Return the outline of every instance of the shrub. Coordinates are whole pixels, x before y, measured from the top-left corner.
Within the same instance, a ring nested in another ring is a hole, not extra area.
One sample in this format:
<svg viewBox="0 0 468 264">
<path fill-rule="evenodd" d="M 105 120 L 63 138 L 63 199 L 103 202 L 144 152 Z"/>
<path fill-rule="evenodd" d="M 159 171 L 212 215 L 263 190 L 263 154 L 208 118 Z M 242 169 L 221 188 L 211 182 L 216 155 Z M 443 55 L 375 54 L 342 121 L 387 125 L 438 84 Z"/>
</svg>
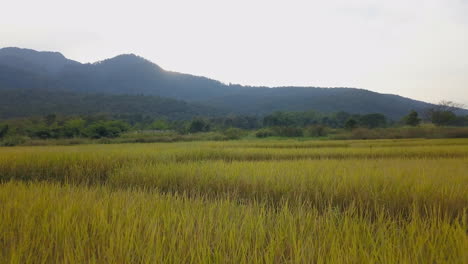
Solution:
<svg viewBox="0 0 468 264">
<path fill-rule="evenodd" d="M 226 137 L 228 139 L 239 139 L 245 136 L 246 134 L 247 133 L 243 130 L 238 128 L 227 128 L 223 133 Z"/>
<path fill-rule="evenodd" d="M 355 139 L 374 139 L 379 138 L 379 134 L 376 130 L 372 130 L 367 128 L 357 128 L 352 131 L 352 138 Z"/>
<path fill-rule="evenodd" d="M 328 134 L 328 129 L 326 126 L 320 125 L 313 125 L 305 128 L 305 135 L 311 137 L 320 137 L 327 136 Z"/>
<path fill-rule="evenodd" d="M 23 144 L 30 139 L 27 137 L 22 136 L 18 136 L 14 135 L 16 136 L 10 136 L 6 137 L 1 141 L 1 145 L 4 146 L 14 146 Z"/>
<path fill-rule="evenodd" d="M 286 137 L 302 137 L 303 135 L 303 131 L 301 128 L 293 127 L 277 127 L 273 128 L 274 131 L 277 136 Z"/>
<path fill-rule="evenodd" d="M 259 138 L 263 138 L 270 137 L 275 135 L 273 131 L 271 129 L 266 128 L 258 130 L 255 134 L 255 136 Z"/>
<path fill-rule="evenodd" d="M 446 129 L 448 130 L 444 133 L 444 137 L 447 138 L 468 138 L 468 128 L 464 127 L 466 128 L 456 128 Z"/>
</svg>

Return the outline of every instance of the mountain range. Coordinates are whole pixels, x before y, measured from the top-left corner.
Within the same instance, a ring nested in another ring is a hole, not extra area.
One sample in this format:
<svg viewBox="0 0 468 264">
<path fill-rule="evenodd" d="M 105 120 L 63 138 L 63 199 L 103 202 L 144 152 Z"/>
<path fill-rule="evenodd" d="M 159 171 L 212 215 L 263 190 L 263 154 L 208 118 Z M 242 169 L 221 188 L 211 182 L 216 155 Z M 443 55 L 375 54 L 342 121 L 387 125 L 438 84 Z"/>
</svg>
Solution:
<svg viewBox="0 0 468 264">
<path fill-rule="evenodd" d="M 334 112 L 343 111 L 356 114 L 381 113 L 392 119 L 399 119 L 411 110 L 422 111 L 432 106 L 428 103 L 390 94 L 382 94 L 363 89 L 347 88 L 289 87 L 278 87 L 274 88 L 230 85 L 209 78 L 174 72 L 164 70 L 156 64 L 133 54 L 126 54 L 94 63 L 82 63 L 68 59 L 59 52 L 42 52 L 29 49 L 15 48 L 0 48 L 0 117 L 5 118 L 60 111 L 67 114 L 76 114 L 102 112 L 135 113 L 165 116 L 171 118 L 187 118 L 198 115 L 241 114 L 262 115 L 277 111 L 302 111 L 315 110 L 321 112 Z"/>
</svg>

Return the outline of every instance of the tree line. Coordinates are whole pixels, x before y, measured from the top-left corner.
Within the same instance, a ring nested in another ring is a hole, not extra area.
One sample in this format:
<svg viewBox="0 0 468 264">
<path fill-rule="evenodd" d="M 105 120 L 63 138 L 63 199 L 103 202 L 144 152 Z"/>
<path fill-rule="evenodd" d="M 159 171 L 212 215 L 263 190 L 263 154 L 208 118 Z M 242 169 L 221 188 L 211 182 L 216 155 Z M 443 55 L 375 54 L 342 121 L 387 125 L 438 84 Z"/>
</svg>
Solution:
<svg viewBox="0 0 468 264">
<path fill-rule="evenodd" d="M 275 112 L 264 116 L 232 115 L 216 117 L 198 117 L 191 120 L 171 120 L 161 117 L 152 117 L 147 115 L 135 114 L 107 115 L 103 114 L 74 116 L 65 116 L 54 114 L 38 117 L 11 119 L 0 122 L 0 140 L 8 138 L 25 137 L 40 139 L 79 138 L 89 138 L 93 139 L 118 137 L 123 133 L 130 131 L 171 131 L 182 134 L 216 131 L 229 134 L 229 138 L 237 138 L 244 131 L 256 131 L 255 136 L 260 137 L 278 136 L 291 137 L 309 136 L 314 137 L 326 136 L 331 129 L 353 130 L 359 128 L 369 129 L 406 126 L 417 126 L 423 123 L 431 123 L 437 126 L 468 126 L 468 116 L 457 116 L 455 113 L 458 106 L 450 102 L 444 102 L 422 113 L 411 111 L 399 121 L 389 120 L 385 115 L 379 113 L 363 114 L 353 114 L 341 111 L 334 113 L 322 113 L 314 111 L 300 112 Z"/>
</svg>

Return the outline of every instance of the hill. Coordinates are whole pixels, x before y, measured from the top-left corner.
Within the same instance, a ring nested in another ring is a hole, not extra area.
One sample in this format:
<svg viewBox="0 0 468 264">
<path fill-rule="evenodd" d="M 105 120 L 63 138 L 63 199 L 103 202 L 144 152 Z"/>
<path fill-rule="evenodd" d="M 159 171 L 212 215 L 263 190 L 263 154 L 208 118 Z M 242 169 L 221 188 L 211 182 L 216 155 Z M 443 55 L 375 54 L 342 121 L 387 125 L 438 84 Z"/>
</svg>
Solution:
<svg viewBox="0 0 468 264">
<path fill-rule="evenodd" d="M 208 100 L 204 103 L 217 107 L 222 107 L 230 111 L 236 111 L 242 113 L 257 113 L 264 114 L 276 111 L 301 111 L 312 109 L 325 113 L 341 111 L 358 114 L 377 113 L 382 113 L 393 119 L 399 119 L 413 109 L 417 111 L 423 111 L 432 105 L 430 104 L 395 95 L 375 93 L 367 90 L 350 88 L 317 88 L 295 87 L 281 87 L 277 88 L 261 88 L 249 90 L 249 91 Z"/>
<path fill-rule="evenodd" d="M 379 112 L 397 120 L 413 109 L 419 111 L 429 108 L 431 104 L 395 95 L 375 93 L 367 90 L 351 88 L 284 87 L 273 88 L 263 87 L 254 87 L 235 85 L 227 85 L 209 78 L 167 71 L 155 64 L 141 57 L 131 54 L 120 55 L 110 59 L 90 64 L 84 64 L 68 59 L 60 53 L 52 52 L 40 52 L 28 49 L 10 48 L 0 49 L 0 90 L 17 91 L 21 90 L 38 91 L 47 90 L 49 95 L 54 91 L 60 93 L 67 92 L 77 96 L 82 93 L 87 94 L 128 95 L 145 95 L 176 99 L 217 108 L 231 113 L 254 114 L 265 114 L 275 111 L 306 111 L 311 109 L 322 112 L 332 112 L 343 111 L 362 114 Z M 40 95 L 37 100 L 42 98 L 47 105 L 48 98 Z M 41 92 L 30 94 L 28 101 L 33 96 L 39 96 Z"/>
<path fill-rule="evenodd" d="M 189 119 L 198 116 L 215 116 L 225 113 L 218 109 L 168 98 L 163 98 L 155 96 L 131 95 L 90 94 L 61 91 L 34 90 L 0 90 L 0 119 L 34 116 L 41 116 L 54 113 L 65 115 L 82 115 L 107 114 L 111 116 L 124 115 L 139 115 L 170 119 L 174 120 Z"/>
</svg>

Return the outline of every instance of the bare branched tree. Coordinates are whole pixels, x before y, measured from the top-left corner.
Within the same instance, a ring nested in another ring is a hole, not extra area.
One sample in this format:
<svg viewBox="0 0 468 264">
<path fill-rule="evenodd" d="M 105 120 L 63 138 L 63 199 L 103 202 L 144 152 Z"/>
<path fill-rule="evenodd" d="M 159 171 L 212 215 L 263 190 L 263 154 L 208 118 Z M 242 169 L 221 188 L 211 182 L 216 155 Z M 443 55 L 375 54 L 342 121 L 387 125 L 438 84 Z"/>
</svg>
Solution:
<svg viewBox="0 0 468 264">
<path fill-rule="evenodd" d="M 451 101 L 445 100 L 441 100 L 436 106 L 436 110 L 439 111 L 448 111 L 455 112 L 459 110 L 464 108 L 465 106 L 464 104 L 458 103 Z"/>
<path fill-rule="evenodd" d="M 435 124 L 440 125 L 445 125 L 449 123 L 456 118 L 456 113 L 463 109 L 465 106 L 464 104 L 458 103 L 451 101 L 446 100 L 442 100 L 437 104 L 425 110 L 422 114 L 424 120 L 429 121 Z"/>
<path fill-rule="evenodd" d="M 431 120 L 434 113 L 441 112 L 451 112 L 455 113 L 464 108 L 465 106 L 464 104 L 458 103 L 452 101 L 446 100 L 442 100 L 437 104 L 423 111 L 422 116 L 424 120 L 429 121 Z"/>
</svg>

